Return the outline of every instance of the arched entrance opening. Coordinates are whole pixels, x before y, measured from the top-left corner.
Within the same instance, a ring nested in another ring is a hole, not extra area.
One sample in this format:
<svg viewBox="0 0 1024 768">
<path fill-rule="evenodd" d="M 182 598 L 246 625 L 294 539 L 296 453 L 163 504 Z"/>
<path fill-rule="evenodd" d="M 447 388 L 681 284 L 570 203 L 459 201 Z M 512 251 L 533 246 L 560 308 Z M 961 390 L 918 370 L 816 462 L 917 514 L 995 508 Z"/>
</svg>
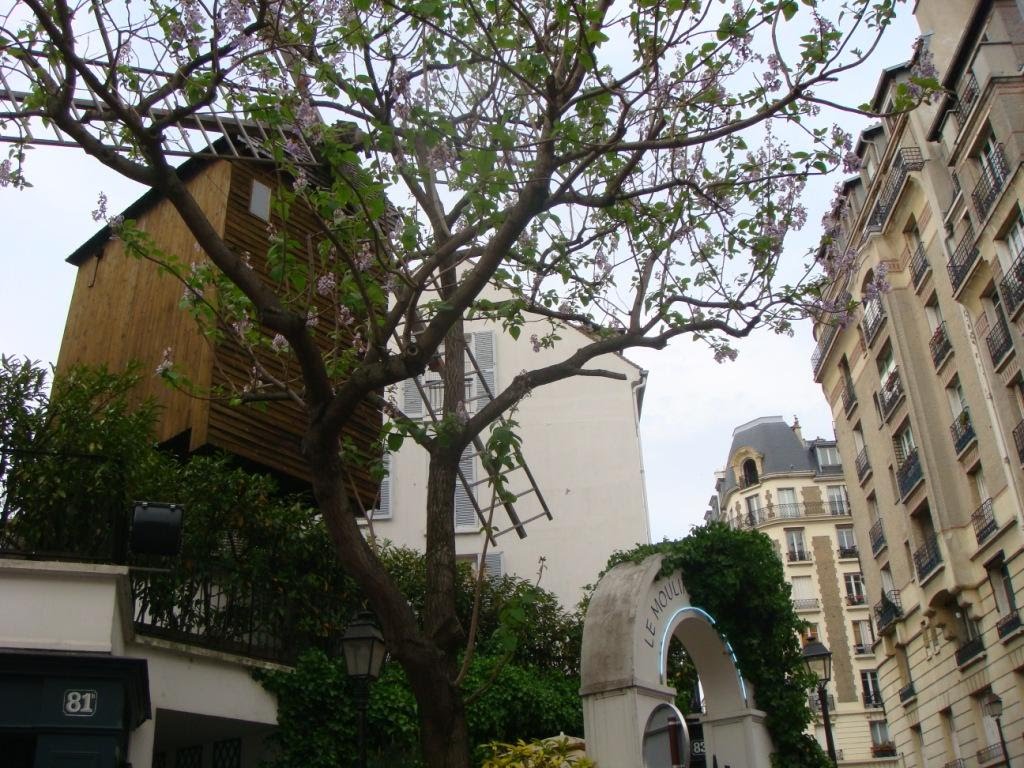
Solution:
<svg viewBox="0 0 1024 768">
<path fill-rule="evenodd" d="M 664 762 L 665 750 L 650 752 L 644 749 L 645 736 L 651 728 L 652 716 L 661 713 L 667 727 L 671 709 L 682 720 L 673 703 L 676 691 L 668 685 L 669 639 L 678 638 L 698 670 L 704 694 L 703 734 L 708 766 L 716 762 L 720 768 L 768 768 L 771 743 L 763 723 L 764 713 L 753 708 L 753 695 L 737 668 L 732 650 L 715 628 L 714 618 L 699 606 L 691 605 L 681 572 L 659 577 L 663 557 L 654 555 L 639 563 L 623 563 L 609 571 L 600 581 L 588 608 L 584 626 L 581 673 L 585 736 L 588 755 L 604 766 L 618 767 L 671 768 L 673 762 Z"/>
</svg>

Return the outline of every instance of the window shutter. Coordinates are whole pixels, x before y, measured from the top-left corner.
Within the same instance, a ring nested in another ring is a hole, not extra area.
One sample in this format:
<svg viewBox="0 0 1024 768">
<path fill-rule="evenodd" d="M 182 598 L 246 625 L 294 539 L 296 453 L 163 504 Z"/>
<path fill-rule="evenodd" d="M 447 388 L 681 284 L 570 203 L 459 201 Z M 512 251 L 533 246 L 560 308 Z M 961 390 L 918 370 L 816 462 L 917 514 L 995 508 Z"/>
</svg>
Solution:
<svg viewBox="0 0 1024 768">
<path fill-rule="evenodd" d="M 423 403 L 422 398 L 414 380 L 412 379 L 406 379 L 403 384 L 402 410 L 409 418 L 417 418 L 423 414 Z"/>
<path fill-rule="evenodd" d="M 474 408 L 478 408 L 491 399 L 486 394 L 488 389 L 493 395 L 495 391 L 495 344 L 494 331 L 488 330 L 471 334 L 472 340 L 472 350 L 481 376 L 487 387 L 481 385 L 474 373 L 473 378 L 473 388 Z"/>
<path fill-rule="evenodd" d="M 798 577 L 793 577 L 792 584 L 792 599 L 799 600 L 813 599 L 815 596 L 811 577 Z"/>
<path fill-rule="evenodd" d="M 480 526 L 473 503 L 469 493 L 457 477 L 454 502 L 455 528 L 462 531 L 475 530 Z M 466 483 L 471 485 L 476 481 L 475 462 L 472 453 L 474 447 L 470 446 L 463 453 L 459 466 Z"/>
<path fill-rule="evenodd" d="M 501 578 L 504 574 L 502 552 L 488 552 L 484 557 L 484 561 L 483 566 L 485 575 L 491 579 L 496 579 Z"/>
<path fill-rule="evenodd" d="M 384 454 L 382 460 L 385 474 L 381 481 L 377 506 L 372 512 L 372 519 L 388 519 L 392 518 L 391 499 L 391 458 L 390 454 Z"/>
</svg>

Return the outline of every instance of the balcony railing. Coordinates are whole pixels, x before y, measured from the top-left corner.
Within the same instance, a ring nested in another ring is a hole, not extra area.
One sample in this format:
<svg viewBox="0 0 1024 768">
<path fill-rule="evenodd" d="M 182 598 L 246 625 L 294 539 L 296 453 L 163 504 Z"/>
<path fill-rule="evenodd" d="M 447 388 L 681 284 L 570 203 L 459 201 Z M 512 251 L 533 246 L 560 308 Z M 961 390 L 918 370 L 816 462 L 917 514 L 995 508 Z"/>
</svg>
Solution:
<svg viewBox="0 0 1024 768">
<path fill-rule="evenodd" d="M 828 514 L 832 516 L 847 516 L 850 514 L 848 502 L 844 499 L 833 498 L 828 500 L 827 505 Z"/>
<path fill-rule="evenodd" d="M 951 350 L 951 344 L 948 335 L 945 322 L 943 321 L 938 324 L 929 342 L 929 346 L 933 363 L 937 369 L 946 358 Z"/>
<path fill-rule="evenodd" d="M 971 519 L 977 542 L 981 546 L 998 528 L 997 522 L 994 516 L 992 499 L 990 498 L 982 502 L 975 512 L 972 514 Z"/>
<path fill-rule="evenodd" d="M 848 416 L 853 410 L 857 403 L 857 397 L 852 385 L 848 384 L 843 387 L 842 396 L 841 394 L 845 414 Z"/>
<path fill-rule="evenodd" d="M 974 242 L 974 232 L 973 227 L 969 222 L 965 233 L 958 244 L 947 266 L 954 293 L 958 291 L 966 279 L 979 256 L 979 252 Z"/>
<path fill-rule="evenodd" d="M 817 713 L 821 712 L 821 704 L 819 695 L 816 693 L 808 695 L 808 704 L 809 708 L 812 713 Z M 830 712 L 835 712 L 836 703 L 833 695 L 827 693 L 827 701 Z"/>
<path fill-rule="evenodd" d="M 962 666 L 984 652 L 984 643 L 982 638 L 979 634 L 979 636 L 966 641 L 958 647 L 955 655 L 958 666 Z"/>
<path fill-rule="evenodd" d="M 858 480 L 863 481 L 867 474 L 870 472 L 871 468 L 866 446 L 861 449 L 856 458 L 855 464 Z"/>
<path fill-rule="evenodd" d="M 880 693 L 874 692 L 868 692 L 866 691 L 862 693 L 862 698 L 865 708 L 883 708 L 883 701 Z"/>
<path fill-rule="evenodd" d="M 823 364 L 829 350 L 838 332 L 838 326 L 834 324 L 828 324 L 823 327 L 822 334 L 819 339 L 811 359 L 813 373 L 816 379 L 819 375 Z"/>
<path fill-rule="evenodd" d="M 976 436 L 968 407 L 964 407 L 959 414 L 954 420 L 950 426 L 950 432 L 954 445 L 955 451 L 958 456 L 973 442 Z"/>
<path fill-rule="evenodd" d="M 919 579 L 923 580 L 935 570 L 942 562 L 941 552 L 939 548 L 937 536 L 933 534 L 926 538 L 925 542 L 913 553 L 913 558 L 918 577 Z"/>
<path fill-rule="evenodd" d="M 909 172 L 918 171 L 923 167 L 924 161 L 920 150 L 916 145 L 899 148 L 894 158 L 884 187 L 878 197 L 866 226 L 867 231 L 880 231 L 884 226 L 889 216 L 898 201 Z"/>
<path fill-rule="evenodd" d="M 979 220 L 984 221 L 993 204 L 1002 190 L 1009 176 L 1009 172 L 1002 143 L 996 144 L 992 153 L 986 156 L 989 162 L 983 163 L 982 174 L 972 193 L 972 198 Z"/>
<path fill-rule="evenodd" d="M 903 387 L 898 368 L 894 367 L 883 384 L 879 392 L 879 403 L 883 417 L 887 419 L 891 414 L 903 396 Z"/>
<path fill-rule="evenodd" d="M 961 128 L 965 125 L 969 114 L 972 108 L 976 102 L 980 91 L 978 82 L 975 75 L 971 73 L 962 91 L 959 93 L 955 110 L 958 122 Z"/>
<path fill-rule="evenodd" d="M 869 531 L 869 537 L 873 555 L 877 555 L 886 545 L 886 540 L 881 519 L 875 521 Z"/>
<path fill-rule="evenodd" d="M 884 757 L 895 757 L 897 754 L 896 745 L 892 742 L 885 742 L 883 743 L 873 744 L 871 748 L 872 756 L 877 758 Z"/>
<path fill-rule="evenodd" d="M 943 768 L 967 768 L 967 764 L 965 760 L 961 758 L 946 762 L 943 766 Z"/>
<path fill-rule="evenodd" d="M 872 644 L 864 643 L 857 643 L 853 645 L 853 648 L 855 655 L 872 655 L 873 653 Z"/>
<path fill-rule="evenodd" d="M 900 689 L 898 695 L 901 703 L 905 703 L 916 697 L 916 691 L 915 684 L 911 681 Z"/>
<path fill-rule="evenodd" d="M 866 604 L 866 595 L 854 593 L 846 595 L 846 602 L 848 606 L 858 606 Z"/>
<path fill-rule="evenodd" d="M 918 243 L 912 256 L 911 263 L 911 268 L 913 283 L 915 287 L 919 286 L 924 277 L 930 269 L 930 264 L 926 256 L 923 243 Z"/>
<path fill-rule="evenodd" d="M 873 342 L 886 317 L 885 311 L 880 298 L 876 297 L 867 301 L 864 306 L 864 314 L 862 323 L 862 327 L 866 342 L 870 346 Z"/>
<path fill-rule="evenodd" d="M 1019 461 L 1024 465 L 1024 420 L 1021 420 L 1015 427 L 1013 430 L 1013 437 Z"/>
<path fill-rule="evenodd" d="M 1002 279 L 1000 285 L 1004 305 L 1010 318 L 1016 317 L 1017 312 L 1024 303 L 1024 249 L 1022 249 Z"/>
<path fill-rule="evenodd" d="M 811 560 L 810 552 L 806 550 L 789 550 L 787 553 L 787 560 L 790 562 L 810 562 Z"/>
<path fill-rule="evenodd" d="M 1022 626 L 1021 618 L 1018 610 L 1014 609 L 1006 615 L 999 619 L 996 626 L 998 637 L 1003 639 Z"/>
<path fill-rule="evenodd" d="M 997 313 L 997 319 L 989 333 L 986 337 L 986 342 L 993 365 L 997 368 L 1011 350 L 1013 345 L 1009 330 L 1005 319 L 1002 315 Z"/>
<path fill-rule="evenodd" d="M 898 467 L 896 474 L 901 499 L 906 498 L 921 480 L 923 476 L 918 450 L 914 447 L 904 458 Z"/>
<path fill-rule="evenodd" d="M 839 546 L 837 552 L 839 558 L 855 558 L 859 556 L 859 551 L 857 545 L 853 545 L 849 546 Z"/>
<path fill-rule="evenodd" d="M 1001 759 L 1004 755 L 1001 744 L 996 743 L 980 750 L 977 753 L 977 759 L 979 764 L 981 765 Z"/>
<path fill-rule="evenodd" d="M 816 598 L 798 598 L 793 600 L 793 604 L 794 610 L 799 611 L 817 610 L 820 606 L 819 600 Z"/>
<path fill-rule="evenodd" d="M 882 598 L 874 607 L 876 622 L 879 632 L 887 628 L 898 618 L 902 616 L 902 607 L 898 590 L 893 589 L 883 594 Z"/>
</svg>

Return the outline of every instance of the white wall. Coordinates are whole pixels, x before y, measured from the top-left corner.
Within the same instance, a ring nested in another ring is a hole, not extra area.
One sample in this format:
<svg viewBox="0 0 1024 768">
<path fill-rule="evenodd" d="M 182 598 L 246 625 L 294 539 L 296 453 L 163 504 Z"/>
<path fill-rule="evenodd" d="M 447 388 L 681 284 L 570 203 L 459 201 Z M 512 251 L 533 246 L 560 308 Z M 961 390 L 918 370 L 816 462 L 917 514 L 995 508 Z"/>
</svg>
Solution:
<svg viewBox="0 0 1024 768">
<path fill-rule="evenodd" d="M 540 585 L 556 594 L 565 606 L 572 606 L 581 598 L 583 585 L 595 582 L 610 553 L 650 539 L 634 389 L 643 376 L 639 368 L 618 357 L 609 356 L 595 360 L 589 367 L 612 370 L 625 375 L 626 381 L 592 377 L 577 377 L 536 389 L 512 417 L 518 421 L 524 456 L 555 519 L 541 518 L 527 525 L 527 538 L 520 540 L 514 531 L 497 538 L 505 570 L 535 582 L 541 557 L 546 559 Z M 393 518 L 374 522 L 376 536 L 419 549 L 424 548 L 427 457 L 423 450 L 409 441 L 392 459 L 391 507 Z M 520 371 L 559 362 L 589 340 L 574 329 L 562 329 L 556 348 L 533 352 L 528 328 L 517 342 L 494 326 L 481 322 L 466 325 L 470 333 L 494 327 L 497 389 L 504 389 Z M 484 541 L 480 533 L 457 534 L 457 553 L 470 554 L 480 552 Z M 526 496 L 514 505 L 521 521 L 542 512 L 534 496 Z M 503 509 L 496 510 L 495 525 L 506 529 L 510 524 Z M 487 485 L 481 486 L 478 499 L 482 506 L 491 500 Z M 510 490 L 520 492 L 524 483 L 516 483 Z"/>
</svg>

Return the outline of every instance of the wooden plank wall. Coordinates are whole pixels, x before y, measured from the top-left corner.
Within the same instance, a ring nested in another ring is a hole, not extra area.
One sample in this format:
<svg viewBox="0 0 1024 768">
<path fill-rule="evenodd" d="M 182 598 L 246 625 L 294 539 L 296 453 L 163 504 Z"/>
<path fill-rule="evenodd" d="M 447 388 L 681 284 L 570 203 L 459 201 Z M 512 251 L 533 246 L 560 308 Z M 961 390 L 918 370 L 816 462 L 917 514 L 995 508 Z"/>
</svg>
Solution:
<svg viewBox="0 0 1024 768">
<path fill-rule="evenodd" d="M 154 397 L 163 409 L 157 437 L 163 442 L 191 428 L 193 445 L 205 443 L 206 403 L 171 388 L 154 373 L 165 348 L 171 348 L 173 360 L 201 387 L 209 386 L 213 348 L 200 334 L 193 320 L 179 306 L 184 286 L 175 278 L 159 271 L 154 263 L 126 254 L 123 241 L 109 239 L 100 253 L 85 260 L 79 267 L 57 365 L 58 373 L 74 364 L 105 365 L 112 370 L 121 370 L 132 360 L 142 365 L 142 381 L 138 391 L 139 399 Z M 163 250 L 191 263 L 199 258 L 194 238 L 169 202 L 160 201 L 138 216 L 138 226 L 150 234 Z M 228 162 L 213 163 L 186 184 L 217 230 L 223 229 L 230 176 Z"/>
<path fill-rule="evenodd" d="M 301 440 L 307 421 L 304 409 L 292 402 L 276 402 L 255 406 L 233 407 L 221 401 L 210 405 L 208 441 L 212 444 L 289 475 L 308 481 L 309 475 L 301 450 Z M 224 233 L 226 242 L 239 252 L 249 252 L 252 262 L 268 283 L 272 282 L 266 268 L 265 256 L 268 246 L 267 223 L 248 211 L 253 178 L 258 178 L 273 189 L 279 181 L 252 163 L 236 163 L 233 167 Z M 252 363 L 249 353 L 233 342 L 223 342 L 216 347 L 212 378 L 213 385 L 239 388 L 249 381 Z M 368 456 L 380 455 L 377 443 L 382 416 L 376 408 L 365 405 L 360 407 L 345 434 Z M 319 229 L 311 211 L 297 205 L 292 211 L 288 226 L 297 240 L 316 239 Z M 371 507 L 376 497 L 378 485 L 365 470 L 353 471 L 352 479 L 365 507 Z M 260 361 L 270 370 L 290 380 L 299 381 L 299 368 L 290 358 L 284 368 L 280 359 L 268 352 L 258 352 Z M 317 329 L 323 346 L 326 350 L 330 343 L 322 329 Z M 284 225 L 274 215 L 271 220 L 278 228 Z"/>
</svg>

